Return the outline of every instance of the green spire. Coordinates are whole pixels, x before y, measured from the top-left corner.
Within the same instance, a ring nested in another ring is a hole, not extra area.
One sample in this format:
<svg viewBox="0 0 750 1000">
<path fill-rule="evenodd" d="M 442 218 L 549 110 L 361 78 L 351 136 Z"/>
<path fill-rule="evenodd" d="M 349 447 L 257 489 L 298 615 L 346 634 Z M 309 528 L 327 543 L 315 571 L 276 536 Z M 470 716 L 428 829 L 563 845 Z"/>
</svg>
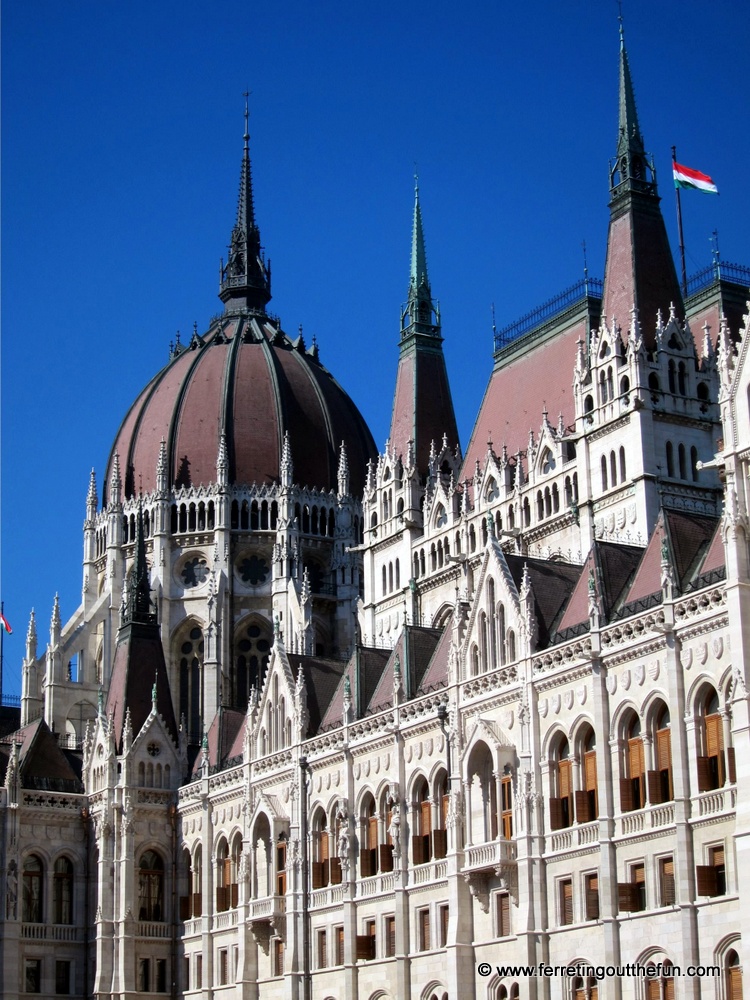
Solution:
<svg viewBox="0 0 750 1000">
<path fill-rule="evenodd" d="M 638 119 L 634 91 L 625 43 L 622 19 L 620 19 L 619 96 L 619 121 L 616 157 L 610 171 L 610 184 L 613 195 L 635 190 L 656 193 L 656 179 L 652 161 L 646 153 Z"/>
<path fill-rule="evenodd" d="M 411 261 L 410 284 L 410 295 L 423 286 L 429 295 L 429 281 L 427 273 L 427 267 L 422 218 L 419 197 L 418 177 L 415 175 L 415 198 L 413 224 Z"/>
<path fill-rule="evenodd" d="M 415 197 L 413 219 L 410 276 L 407 305 L 402 314 L 402 340 L 415 333 L 440 336 L 440 321 L 439 310 L 432 299 L 428 275 L 422 217 L 419 196 L 418 179 L 415 175 Z"/>
</svg>

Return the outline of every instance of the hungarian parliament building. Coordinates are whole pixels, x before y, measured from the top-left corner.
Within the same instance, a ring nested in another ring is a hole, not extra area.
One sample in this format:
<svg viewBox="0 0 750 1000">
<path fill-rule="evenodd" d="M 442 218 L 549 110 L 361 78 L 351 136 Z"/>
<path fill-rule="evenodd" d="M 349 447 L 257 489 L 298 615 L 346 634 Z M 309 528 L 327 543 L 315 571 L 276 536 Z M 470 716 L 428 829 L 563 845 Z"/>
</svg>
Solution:
<svg viewBox="0 0 750 1000">
<path fill-rule="evenodd" d="M 442 344 L 460 331 L 443 329 L 428 274 L 419 190 L 415 190 L 410 273 L 392 364 L 396 373 L 389 438 L 380 453 L 359 410 L 323 363 L 316 343 L 288 336 L 269 307 L 272 285 L 253 200 L 247 109 L 237 212 L 219 285 L 223 311 L 187 343 L 179 343 L 123 417 L 102 477 L 85 484 L 81 605 L 70 620 L 28 621 L 20 703 L 0 734 L 0 960 L 3 996 L 273 1000 L 742 1000 L 742 925 L 750 919 L 750 770 L 750 519 L 750 268 L 718 261 L 686 283 L 678 279 L 661 211 L 655 171 L 640 129 L 627 53 L 620 35 L 616 149 L 602 151 L 602 205 L 609 194 L 604 281 L 586 278 L 494 336 L 494 365 L 468 442 L 460 442 Z"/>
</svg>

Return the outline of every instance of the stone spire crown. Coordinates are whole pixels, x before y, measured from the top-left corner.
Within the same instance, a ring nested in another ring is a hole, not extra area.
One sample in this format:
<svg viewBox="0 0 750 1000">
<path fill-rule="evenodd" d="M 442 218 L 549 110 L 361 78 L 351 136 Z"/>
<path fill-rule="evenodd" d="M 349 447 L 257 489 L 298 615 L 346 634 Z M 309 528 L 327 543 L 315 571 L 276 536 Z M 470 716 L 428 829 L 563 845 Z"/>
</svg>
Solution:
<svg viewBox="0 0 750 1000">
<path fill-rule="evenodd" d="M 245 309 L 263 314 L 266 306 L 271 297 L 271 276 L 270 263 L 265 261 L 260 239 L 260 234 L 255 218 L 251 166 L 249 150 L 248 104 L 246 92 L 245 96 L 244 131 L 244 144 L 236 221 L 232 231 L 227 263 L 221 265 L 221 278 L 219 295 L 227 310 Z"/>
<path fill-rule="evenodd" d="M 152 609 L 148 571 L 145 548 L 145 538 L 142 503 L 139 505 L 136 523 L 135 557 L 128 594 L 124 624 L 132 622 L 144 624 L 156 624 L 156 616 Z"/>
<path fill-rule="evenodd" d="M 625 42 L 622 19 L 620 19 L 619 94 L 619 107 L 618 138 L 615 161 L 610 176 L 610 184 L 613 196 L 628 190 L 638 190 L 656 194 L 656 178 L 653 162 L 646 153 L 638 119 L 634 91 Z"/>
</svg>

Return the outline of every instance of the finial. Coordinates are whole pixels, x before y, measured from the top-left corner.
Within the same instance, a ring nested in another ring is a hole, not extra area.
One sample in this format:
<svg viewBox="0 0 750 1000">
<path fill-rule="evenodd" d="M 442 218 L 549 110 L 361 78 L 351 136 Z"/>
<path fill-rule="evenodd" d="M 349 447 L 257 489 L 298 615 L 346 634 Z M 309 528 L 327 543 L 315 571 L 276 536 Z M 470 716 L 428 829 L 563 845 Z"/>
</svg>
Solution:
<svg viewBox="0 0 750 1000">
<path fill-rule="evenodd" d="M 242 93 L 245 99 L 244 118 L 244 137 L 245 149 L 249 149 L 249 99 L 250 93 L 248 89 Z"/>
<path fill-rule="evenodd" d="M 96 477 L 94 468 L 92 468 L 90 473 L 89 486 L 87 494 L 87 506 L 96 508 L 98 501 L 96 485 Z"/>
<path fill-rule="evenodd" d="M 152 704 L 152 708 L 155 712 L 157 704 L 157 675 L 155 675 L 154 682 L 152 686 L 151 696 Z"/>
</svg>

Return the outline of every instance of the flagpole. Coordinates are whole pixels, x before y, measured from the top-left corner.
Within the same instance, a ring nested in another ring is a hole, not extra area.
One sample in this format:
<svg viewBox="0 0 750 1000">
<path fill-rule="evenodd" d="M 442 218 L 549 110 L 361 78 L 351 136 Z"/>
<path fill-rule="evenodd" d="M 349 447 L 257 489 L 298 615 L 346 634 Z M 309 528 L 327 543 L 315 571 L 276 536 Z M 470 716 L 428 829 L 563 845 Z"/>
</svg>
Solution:
<svg viewBox="0 0 750 1000">
<path fill-rule="evenodd" d="M 675 185 L 679 243 L 681 266 L 682 289 L 684 298 L 687 298 L 687 286 L 684 239 L 681 209 L 680 191 L 679 186 Z M 672 158 L 673 166 L 676 162 L 676 147 L 672 146 Z"/>
</svg>

